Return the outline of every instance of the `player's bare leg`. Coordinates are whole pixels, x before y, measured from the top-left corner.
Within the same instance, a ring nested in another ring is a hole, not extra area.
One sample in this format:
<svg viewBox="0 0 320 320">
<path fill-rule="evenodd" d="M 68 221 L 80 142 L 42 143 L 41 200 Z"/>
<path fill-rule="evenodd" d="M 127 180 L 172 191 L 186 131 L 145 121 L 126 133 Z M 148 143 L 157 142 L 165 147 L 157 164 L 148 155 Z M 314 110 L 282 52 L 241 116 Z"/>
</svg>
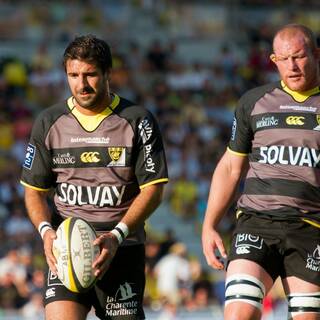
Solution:
<svg viewBox="0 0 320 320">
<path fill-rule="evenodd" d="M 48 320 L 85 320 L 89 311 L 87 307 L 73 301 L 56 301 L 49 303 L 45 308 L 45 319 Z"/>
<path fill-rule="evenodd" d="M 255 262 L 243 259 L 238 259 L 230 262 L 227 273 L 226 281 L 227 285 L 226 292 L 226 304 L 224 314 L 224 320 L 260 320 L 261 318 L 262 301 L 264 296 L 271 288 L 273 284 L 273 280 L 265 270 Z"/>
<path fill-rule="evenodd" d="M 320 286 L 307 282 L 296 277 L 288 277 L 282 280 L 283 286 L 285 291 L 288 296 L 288 319 L 299 320 L 320 320 Z"/>
</svg>

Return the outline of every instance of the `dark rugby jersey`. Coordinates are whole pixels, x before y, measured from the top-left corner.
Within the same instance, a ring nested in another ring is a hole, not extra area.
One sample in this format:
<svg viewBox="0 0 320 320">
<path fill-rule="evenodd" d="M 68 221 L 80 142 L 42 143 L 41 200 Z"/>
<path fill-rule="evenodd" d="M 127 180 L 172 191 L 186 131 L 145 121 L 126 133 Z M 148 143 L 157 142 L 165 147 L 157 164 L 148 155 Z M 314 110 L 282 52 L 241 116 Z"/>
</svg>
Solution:
<svg viewBox="0 0 320 320">
<path fill-rule="evenodd" d="M 28 147 L 22 173 L 21 183 L 26 186 L 38 190 L 46 191 L 55 188 L 54 203 L 57 213 L 64 218 L 71 216 L 81 217 L 92 223 L 98 232 L 110 230 L 119 222 L 141 189 L 149 185 L 168 181 L 167 168 L 161 135 L 157 124 L 152 114 L 145 109 L 114 94 L 112 103 L 101 114 L 94 116 L 85 116 L 78 111 L 73 104 L 73 98 L 45 110 L 39 115 L 35 122 Z M 144 241 L 144 232 L 142 226 L 135 234 L 128 237 L 128 241 L 140 242 Z"/>
<path fill-rule="evenodd" d="M 253 213 L 263 213 L 273 216 L 285 218 L 291 215 L 314 219 L 320 221 L 320 114 L 320 90 L 316 88 L 303 94 L 293 92 L 281 82 L 271 84 L 259 87 L 248 92 L 240 99 L 235 114 L 229 146 L 230 151 L 242 155 L 249 155 L 249 169 L 246 176 L 244 190 L 238 202 L 238 207 Z"/>
</svg>

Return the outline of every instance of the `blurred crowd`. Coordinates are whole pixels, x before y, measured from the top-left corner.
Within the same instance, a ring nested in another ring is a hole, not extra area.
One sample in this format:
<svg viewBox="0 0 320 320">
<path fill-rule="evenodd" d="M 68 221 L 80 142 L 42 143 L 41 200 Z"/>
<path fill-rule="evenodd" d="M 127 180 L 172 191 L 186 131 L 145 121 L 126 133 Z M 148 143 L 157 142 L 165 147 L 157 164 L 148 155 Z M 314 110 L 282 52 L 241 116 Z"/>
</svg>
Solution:
<svg viewBox="0 0 320 320">
<path fill-rule="evenodd" d="M 247 28 L 247 42 L 238 53 L 228 41 L 217 49 L 217 55 L 209 62 L 200 60 L 188 62 L 181 58 L 181 50 L 176 50 L 179 44 L 168 37 L 167 42 L 155 38 L 143 47 L 134 39 L 129 39 L 123 48 L 111 43 L 113 54 L 112 91 L 140 104 L 152 111 L 157 118 L 163 134 L 169 170 L 170 182 L 167 186 L 164 200 L 171 213 L 178 216 L 194 225 L 195 233 L 199 232 L 205 209 L 212 172 L 228 141 L 234 108 L 240 95 L 249 88 L 277 79 L 275 71 L 269 60 L 271 36 L 274 30 L 263 27 L 257 29 Z M 18 311 L 26 318 L 43 319 L 42 291 L 46 266 L 40 237 L 28 220 L 23 201 L 23 190 L 19 182 L 21 166 L 24 159 L 26 146 L 34 118 L 43 109 L 69 96 L 64 72 L 59 61 L 49 49 L 49 40 L 42 34 L 41 25 L 33 23 L 33 30 L 39 37 L 32 54 L 22 59 L 20 55 L 2 55 L 0 62 L 0 280 L 0 315 Z M 181 306 L 190 310 L 198 310 L 223 303 L 223 277 L 214 277 L 188 251 L 186 246 L 176 236 L 173 226 L 163 234 L 155 236 L 149 231 L 146 249 L 147 261 L 147 282 L 145 305 L 156 310 L 163 308 L 164 319 L 173 319 L 177 309 Z M 76 32 L 72 32 L 73 25 L 66 23 L 62 14 L 62 4 L 57 2 L 56 16 L 60 18 L 61 27 L 54 30 L 56 36 L 65 44 Z M 22 12 L 17 10 L 15 18 L 11 22 L 24 21 L 20 15 L 33 17 L 32 22 L 44 20 L 40 8 L 34 7 L 34 11 Z M 228 244 L 234 221 L 232 209 L 220 226 Z M 96 10 L 88 13 L 85 22 L 90 25 L 88 31 L 92 33 L 98 22 L 93 20 Z M 15 38 L 19 33 L 22 38 L 25 30 L 8 29 Z M 266 298 L 266 309 L 271 308 L 272 300 Z M 78 5 L 86 8 L 85 2 L 79 1 Z M 4 35 L 0 23 L 0 37 Z"/>
</svg>

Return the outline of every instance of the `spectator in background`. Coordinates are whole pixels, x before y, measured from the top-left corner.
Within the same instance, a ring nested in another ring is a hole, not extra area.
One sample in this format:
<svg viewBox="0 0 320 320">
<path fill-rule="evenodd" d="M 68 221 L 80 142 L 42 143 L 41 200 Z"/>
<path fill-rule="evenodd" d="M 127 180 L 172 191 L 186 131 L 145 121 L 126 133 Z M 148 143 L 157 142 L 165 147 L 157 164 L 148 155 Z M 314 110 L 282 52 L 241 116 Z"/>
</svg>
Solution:
<svg viewBox="0 0 320 320">
<path fill-rule="evenodd" d="M 168 254 L 161 258 L 155 266 L 155 274 L 157 278 L 157 287 L 160 297 L 164 299 L 173 304 L 178 305 L 181 303 L 181 299 L 180 292 L 183 287 L 189 287 L 191 282 L 191 271 L 189 262 L 187 256 L 187 250 L 185 245 L 181 242 L 177 242 L 170 247 Z"/>
</svg>

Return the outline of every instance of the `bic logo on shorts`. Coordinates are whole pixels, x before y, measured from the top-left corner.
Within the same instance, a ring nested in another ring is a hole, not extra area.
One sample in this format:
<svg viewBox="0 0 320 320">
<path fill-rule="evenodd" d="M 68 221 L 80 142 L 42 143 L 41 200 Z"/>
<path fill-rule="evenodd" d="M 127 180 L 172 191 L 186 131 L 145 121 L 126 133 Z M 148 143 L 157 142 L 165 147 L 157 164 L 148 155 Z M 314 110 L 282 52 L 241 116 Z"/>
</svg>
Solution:
<svg viewBox="0 0 320 320">
<path fill-rule="evenodd" d="M 261 237 L 248 233 L 240 233 L 236 235 L 236 240 L 235 244 L 236 252 L 238 255 L 250 253 L 250 249 L 253 248 L 260 250 L 261 250 L 263 244 L 263 240 Z"/>
</svg>

